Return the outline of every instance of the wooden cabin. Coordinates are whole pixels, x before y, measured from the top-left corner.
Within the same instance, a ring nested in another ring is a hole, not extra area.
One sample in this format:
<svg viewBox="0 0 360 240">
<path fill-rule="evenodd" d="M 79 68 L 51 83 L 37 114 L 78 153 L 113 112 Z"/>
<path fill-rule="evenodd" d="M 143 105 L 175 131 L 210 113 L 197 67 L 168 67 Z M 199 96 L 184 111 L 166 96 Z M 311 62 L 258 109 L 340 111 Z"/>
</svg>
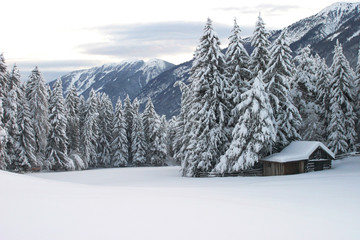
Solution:
<svg viewBox="0 0 360 240">
<path fill-rule="evenodd" d="M 327 169 L 331 169 L 331 161 L 335 158 L 335 154 L 326 147 L 323 143 L 315 141 L 295 141 L 290 144 L 279 153 L 273 154 L 260 160 L 263 165 L 263 176 L 285 175 L 302 173 Z"/>
</svg>

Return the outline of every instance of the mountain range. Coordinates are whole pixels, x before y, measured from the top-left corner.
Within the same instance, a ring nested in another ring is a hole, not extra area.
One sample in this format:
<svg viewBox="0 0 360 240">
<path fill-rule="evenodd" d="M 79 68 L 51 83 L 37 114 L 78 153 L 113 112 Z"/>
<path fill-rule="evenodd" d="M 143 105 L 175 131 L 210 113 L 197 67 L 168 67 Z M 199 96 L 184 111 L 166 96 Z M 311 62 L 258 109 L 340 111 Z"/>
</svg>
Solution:
<svg viewBox="0 0 360 240">
<path fill-rule="evenodd" d="M 123 100 L 127 93 L 131 99 L 137 97 L 141 103 L 140 110 L 144 108 L 146 100 L 151 96 L 156 110 L 160 115 L 164 114 L 169 118 L 179 113 L 180 107 L 180 100 L 181 94 L 179 88 L 173 86 L 176 81 L 187 81 L 192 64 L 191 60 L 187 62 L 177 65 L 172 64 L 162 60 L 152 60 L 145 62 L 141 60 L 135 61 L 127 61 L 117 64 L 106 65 L 85 70 L 75 71 L 61 77 L 65 91 L 73 83 L 78 88 L 79 94 L 83 94 L 86 98 L 92 87 L 97 91 L 107 92 L 114 104 L 119 96 Z M 281 30 L 273 31 L 270 34 L 270 41 L 274 41 L 282 31 L 286 31 L 290 41 L 290 46 L 294 54 L 299 53 L 302 48 L 309 45 L 313 52 L 326 59 L 326 62 L 330 65 L 332 61 L 334 44 L 337 40 L 343 45 L 344 53 L 354 69 L 356 65 L 360 39 L 360 3 L 346 3 L 342 2 L 333 4 L 316 14 L 288 26 Z M 252 50 L 249 38 L 245 38 L 245 47 L 250 54 Z"/>
</svg>

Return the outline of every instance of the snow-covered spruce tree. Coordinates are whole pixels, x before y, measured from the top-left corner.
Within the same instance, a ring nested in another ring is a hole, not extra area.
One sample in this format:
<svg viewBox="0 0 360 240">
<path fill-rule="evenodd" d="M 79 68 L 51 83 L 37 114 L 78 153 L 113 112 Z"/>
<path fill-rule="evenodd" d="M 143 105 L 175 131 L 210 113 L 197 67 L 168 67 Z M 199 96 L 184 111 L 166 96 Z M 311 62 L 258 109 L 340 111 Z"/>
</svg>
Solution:
<svg viewBox="0 0 360 240">
<path fill-rule="evenodd" d="M 167 148 L 168 158 L 174 159 L 174 145 L 176 134 L 175 125 L 176 127 L 177 118 L 178 117 L 174 116 L 169 120 L 168 124 L 167 139 Z"/>
<path fill-rule="evenodd" d="M 3 101 L 5 113 L 4 117 L 5 127 L 8 134 L 7 137 L 6 149 L 7 155 L 6 153 L 7 161 L 7 169 L 14 171 L 24 171 L 18 168 L 16 163 L 19 157 L 18 155 L 20 151 L 19 146 L 19 128 L 18 121 L 20 102 L 19 96 L 20 92 L 20 74 L 15 64 L 8 82 L 7 96 L 4 102 Z"/>
<path fill-rule="evenodd" d="M 266 72 L 269 61 L 270 56 L 268 48 L 270 47 L 269 34 L 265 28 L 265 24 L 259 13 L 258 19 L 256 23 L 255 29 L 251 38 L 251 44 L 254 49 L 252 53 L 251 52 L 250 63 L 250 68 L 253 78 L 257 75 L 259 71 Z"/>
<path fill-rule="evenodd" d="M 236 106 L 240 101 L 240 95 L 249 89 L 251 84 L 250 83 L 251 73 L 249 69 L 249 56 L 243 45 L 243 41 L 240 35 L 241 31 L 235 19 L 234 21 L 234 26 L 232 30 L 231 34 L 229 38 L 229 44 L 225 55 L 227 68 L 226 69 L 228 78 L 232 88 L 231 93 L 229 96 L 231 102 Z M 234 127 L 239 116 L 231 116 L 230 125 L 232 127 Z"/>
<path fill-rule="evenodd" d="M 76 87 L 72 84 L 69 89 L 65 100 L 67 123 L 66 129 L 68 140 L 68 152 L 70 156 L 73 153 L 78 153 L 79 151 L 80 139 L 80 119 L 79 114 L 80 100 L 77 91 Z"/>
<path fill-rule="evenodd" d="M 3 98 L 0 94 L 0 170 L 5 170 L 7 165 L 5 161 L 6 153 L 6 149 L 5 147 L 6 143 L 7 133 L 3 125 L 3 109 L 2 98 Z"/>
<path fill-rule="evenodd" d="M 126 155 L 125 156 L 127 163 L 131 165 L 133 161 L 132 149 L 134 148 L 132 147 L 133 141 L 132 136 L 133 129 L 133 125 L 134 111 L 133 106 L 131 103 L 131 101 L 128 94 L 124 100 L 124 110 L 123 114 L 125 123 L 126 135 L 126 140 L 125 144 L 127 149 Z"/>
<path fill-rule="evenodd" d="M 189 143 L 184 154 L 185 158 L 182 162 L 182 176 L 196 177 L 202 172 L 210 172 L 218 162 L 221 155 L 225 152 L 230 134 L 227 128 L 231 105 L 228 101 L 228 95 L 231 89 L 226 74 L 226 63 L 225 58 L 221 51 L 219 38 L 213 28 L 212 22 L 209 18 L 204 28 L 204 32 L 199 45 L 195 53 L 193 64 L 190 72 L 191 96 L 190 110 L 185 121 L 189 124 Z"/>
<path fill-rule="evenodd" d="M 357 65 L 355 71 L 355 94 L 354 94 L 356 98 L 355 101 L 356 101 L 355 105 L 355 109 L 357 114 L 356 131 L 357 137 L 357 149 L 359 152 L 360 144 L 360 44 L 359 46 L 358 58 Z"/>
<path fill-rule="evenodd" d="M 15 168 L 21 171 L 26 171 L 38 169 L 42 166 L 41 160 L 36 158 L 35 153 L 35 134 L 33 125 L 32 116 L 30 110 L 29 104 L 25 95 L 25 87 L 20 85 L 21 93 L 19 96 L 19 102 L 20 102 L 18 110 L 19 140 L 19 148 L 20 150 L 18 154 L 19 158 L 15 162 Z"/>
<path fill-rule="evenodd" d="M 87 167 L 95 168 L 98 164 L 97 153 L 99 130 L 98 123 L 98 106 L 97 95 L 93 89 L 92 89 L 86 102 L 84 109 L 84 121 L 83 126 L 81 132 L 81 143 L 80 147 L 81 149 L 82 157 Z"/>
<path fill-rule="evenodd" d="M 182 94 L 181 99 L 181 109 L 179 114 L 176 118 L 176 122 L 174 124 L 174 130 L 175 134 L 173 142 L 174 159 L 176 163 L 180 164 L 184 160 L 185 156 L 186 149 L 190 140 L 190 133 L 189 131 L 191 127 L 191 123 L 185 120 L 190 119 L 189 113 L 190 111 L 191 96 L 192 92 L 190 90 L 188 85 L 181 81 L 177 81 L 173 86 L 179 86 Z"/>
<path fill-rule="evenodd" d="M 35 153 L 36 157 L 40 159 L 44 159 L 45 152 L 47 144 L 47 139 L 49 130 L 48 115 L 48 89 L 46 84 L 41 73 L 36 66 L 30 75 L 30 76 L 26 86 L 26 96 L 28 100 L 31 114 L 31 119 L 33 120 L 33 124 L 35 136 Z M 49 167 L 45 161 L 43 168 L 47 168 Z"/>
<path fill-rule="evenodd" d="M 261 71 L 255 79 L 251 89 L 248 90 L 241 95 L 241 101 L 233 110 L 240 117 L 232 133 L 233 138 L 230 146 L 217 165 L 214 171 L 220 173 L 238 172 L 253 167 L 256 162 L 262 157 L 269 152 L 269 148 L 276 139 L 276 130 L 274 124 L 274 119 L 269 97 L 264 87 L 263 78 L 262 74 Z"/>
<path fill-rule="evenodd" d="M 159 159 L 159 164 L 157 165 L 163 165 L 167 164 L 165 163 L 168 157 L 168 138 L 169 124 L 167 120 L 165 115 L 162 115 L 160 118 L 160 127 L 158 131 L 159 140 L 158 149 L 158 154 L 156 155 L 160 156 Z"/>
<path fill-rule="evenodd" d="M 328 146 L 335 154 L 340 153 L 345 153 L 354 150 L 356 137 L 355 125 L 356 115 L 354 111 L 353 104 L 354 98 L 353 94 L 354 84 L 353 82 L 354 78 L 354 74 L 349 65 L 349 63 L 343 53 L 342 46 L 337 40 L 334 52 L 333 62 L 331 68 L 332 75 L 329 86 L 330 90 L 330 122 L 328 128 Z"/>
<path fill-rule="evenodd" d="M 331 76 L 329 68 L 326 64 L 325 59 L 320 59 L 320 57 L 317 57 L 318 61 L 318 65 L 316 69 L 316 77 L 315 75 L 316 81 L 316 103 L 319 108 L 317 113 L 318 117 L 318 129 L 316 132 L 322 136 L 319 136 L 319 140 L 326 143 L 327 137 L 327 127 L 330 121 L 329 117 L 330 115 L 330 97 L 329 99 L 330 92 L 329 83 Z"/>
<path fill-rule="evenodd" d="M 7 90 L 6 92 L 8 82 L 9 80 L 9 76 L 7 70 L 7 68 L 3 54 L 0 54 L 0 121 L 1 119 L 0 126 L 0 169 L 5 169 L 7 165 L 6 162 L 7 159 L 6 152 L 7 132 L 4 125 L 4 117 L 3 119 L 4 112 L 3 103 L 6 97 Z"/>
<path fill-rule="evenodd" d="M 59 78 L 54 84 L 52 94 L 50 98 L 49 107 L 49 121 L 50 125 L 46 155 L 47 160 L 50 164 L 50 169 L 55 171 L 74 170 L 75 166 L 72 160 L 68 156 L 67 146 L 68 146 L 66 131 L 67 120 L 66 116 L 65 105 L 62 88 L 62 82 Z"/>
<path fill-rule="evenodd" d="M 98 152 L 99 166 L 104 167 L 111 167 L 111 148 L 110 144 L 112 140 L 112 133 L 113 125 L 112 127 L 114 115 L 112 104 L 110 98 L 104 93 L 100 95 L 99 111 L 98 109 L 99 115 L 99 129 L 100 129 L 99 133 Z"/>
<path fill-rule="evenodd" d="M 301 126 L 299 132 L 303 140 L 315 140 L 319 141 L 321 138 L 323 127 L 319 126 L 320 121 L 318 116 L 319 108 L 316 101 L 316 78 L 317 61 L 311 55 L 311 51 L 309 45 L 301 50 L 300 55 L 296 56 L 294 60 L 297 64 L 296 70 L 291 84 L 292 85 L 291 92 L 292 97 L 295 105 L 299 111 L 303 121 Z"/>
<path fill-rule="evenodd" d="M 8 89 L 9 75 L 7 71 L 7 68 L 3 54 L 0 54 L 0 97 L 4 98 L 3 99 L 3 101 L 6 97 L 7 91 Z"/>
<path fill-rule="evenodd" d="M 132 138 L 132 147 L 133 165 L 138 166 L 146 164 L 146 149 L 147 147 L 145 139 L 145 133 L 141 114 L 139 112 L 139 103 L 136 97 L 133 102 L 133 107 L 134 113 L 133 117 Z"/>
<path fill-rule="evenodd" d="M 117 167 L 123 167 L 127 165 L 127 160 L 126 158 L 128 149 L 127 148 L 126 142 L 127 142 L 126 136 L 125 121 L 123 114 L 121 99 L 119 98 L 115 107 L 115 111 L 113 121 L 113 131 L 112 129 L 113 136 L 111 144 L 112 162 L 112 166 Z"/>
<path fill-rule="evenodd" d="M 266 88 L 269 94 L 271 106 L 274 112 L 274 116 L 276 123 L 277 133 L 277 137 L 274 149 L 276 151 L 280 151 L 284 146 L 288 145 L 291 141 L 300 139 L 298 132 L 301 125 L 301 117 L 296 106 L 294 106 L 290 93 L 290 81 L 292 77 L 292 70 L 294 67 L 291 61 L 291 50 L 284 31 L 283 31 L 273 45 L 270 54 L 271 57 L 269 63 L 268 68 L 264 74 L 265 83 L 267 84 Z"/>
<path fill-rule="evenodd" d="M 145 134 L 146 145 L 147 147 L 146 154 L 146 158 L 147 162 L 153 165 L 159 166 L 164 164 L 166 157 L 166 146 L 164 136 L 167 133 L 162 132 L 162 128 L 161 123 L 162 124 L 159 116 L 156 112 L 153 104 L 150 98 L 149 98 L 143 113 L 143 119 Z"/>
</svg>

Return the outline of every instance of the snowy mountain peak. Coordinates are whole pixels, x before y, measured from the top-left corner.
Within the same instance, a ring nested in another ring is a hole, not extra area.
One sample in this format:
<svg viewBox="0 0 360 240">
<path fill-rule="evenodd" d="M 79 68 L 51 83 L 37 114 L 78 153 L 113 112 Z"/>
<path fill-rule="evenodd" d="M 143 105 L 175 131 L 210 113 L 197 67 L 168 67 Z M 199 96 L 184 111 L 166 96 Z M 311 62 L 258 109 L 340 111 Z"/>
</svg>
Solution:
<svg viewBox="0 0 360 240">
<path fill-rule="evenodd" d="M 330 13 L 331 12 L 344 13 L 349 12 L 360 6 L 360 3 L 358 2 L 351 3 L 347 2 L 337 2 L 327 7 L 320 11 L 317 15 L 326 15 Z"/>
<path fill-rule="evenodd" d="M 119 63 L 113 63 L 87 69 L 75 71 L 61 77 L 65 94 L 70 85 L 74 84 L 78 90 L 78 93 L 84 95 L 86 98 L 91 89 L 107 92 L 113 102 L 116 102 L 118 97 L 124 99 L 127 94 L 133 99 L 148 82 L 163 72 L 174 66 L 173 64 L 159 59 L 152 59 L 146 62 L 142 60 L 133 59 L 129 60 L 125 60 Z"/>
</svg>

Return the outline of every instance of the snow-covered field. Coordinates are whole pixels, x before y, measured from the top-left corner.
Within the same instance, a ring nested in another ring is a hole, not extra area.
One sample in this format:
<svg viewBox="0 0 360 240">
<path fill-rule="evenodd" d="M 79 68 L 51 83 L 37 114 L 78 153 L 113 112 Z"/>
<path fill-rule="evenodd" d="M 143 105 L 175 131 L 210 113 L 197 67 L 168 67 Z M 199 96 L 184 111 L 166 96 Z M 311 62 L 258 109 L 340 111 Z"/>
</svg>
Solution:
<svg viewBox="0 0 360 240">
<path fill-rule="evenodd" d="M 69 240 L 73 239 L 102 240 L 154 239 L 158 240 L 225 239 L 328 239 L 360 239 L 360 156 L 333 162 L 333 169 L 324 171 L 296 175 L 275 177 L 184 178 L 180 176 L 179 167 L 107 169 L 77 172 L 43 173 L 21 175 L 0 171 L 0 240 Z"/>
</svg>

